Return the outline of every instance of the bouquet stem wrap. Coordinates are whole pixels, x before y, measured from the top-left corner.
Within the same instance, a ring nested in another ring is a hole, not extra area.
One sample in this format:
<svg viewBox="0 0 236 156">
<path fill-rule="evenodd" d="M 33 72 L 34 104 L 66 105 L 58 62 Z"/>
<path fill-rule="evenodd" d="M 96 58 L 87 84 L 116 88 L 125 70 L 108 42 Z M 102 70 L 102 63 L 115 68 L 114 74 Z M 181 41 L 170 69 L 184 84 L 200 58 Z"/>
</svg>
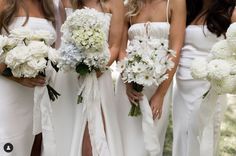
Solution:
<svg viewBox="0 0 236 156">
<path fill-rule="evenodd" d="M 142 126 L 143 134 L 144 138 L 145 148 L 149 153 L 149 156 L 157 156 L 160 152 L 160 146 L 158 134 L 155 130 L 155 124 L 153 118 L 152 110 L 151 110 L 149 102 L 146 96 L 144 95 L 142 100 L 140 100 L 140 107 L 142 115 Z"/>
<path fill-rule="evenodd" d="M 45 87 L 35 87 L 34 96 L 34 101 L 33 120 L 33 134 L 36 135 L 40 133 L 42 133 L 43 139 L 43 154 L 41 155 L 50 156 L 55 156 L 57 155 L 56 150 L 56 142 L 54 129 L 52 121 L 52 108 L 48 92 L 47 86 L 43 86 Z M 49 83 L 49 79 L 52 75 L 53 72 L 49 71 L 46 70 L 47 79 L 47 83 Z"/>
<path fill-rule="evenodd" d="M 93 156 L 110 156 L 110 152 L 109 150 L 105 132 L 105 130 L 103 122 L 102 111 L 101 100 L 99 92 L 99 87 L 97 77 L 95 72 L 93 72 L 80 77 L 79 81 L 82 81 L 82 86 L 80 86 L 78 93 L 78 95 L 82 95 L 83 99 L 82 103 L 80 104 L 82 107 L 84 120 L 83 118 L 83 121 L 87 123 L 84 123 L 85 126 L 88 122 L 88 126 L 92 148 L 92 150 Z"/>
</svg>

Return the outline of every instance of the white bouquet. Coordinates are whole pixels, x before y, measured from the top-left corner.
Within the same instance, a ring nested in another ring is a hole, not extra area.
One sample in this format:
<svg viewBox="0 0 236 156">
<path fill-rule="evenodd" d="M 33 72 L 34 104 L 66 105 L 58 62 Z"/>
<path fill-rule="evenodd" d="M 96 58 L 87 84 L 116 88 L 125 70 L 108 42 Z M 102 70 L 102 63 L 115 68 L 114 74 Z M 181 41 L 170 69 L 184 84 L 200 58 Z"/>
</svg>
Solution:
<svg viewBox="0 0 236 156">
<path fill-rule="evenodd" d="M 107 38 L 104 27 L 104 18 L 94 9 L 85 8 L 83 9 L 79 9 L 70 15 L 62 26 L 61 30 L 63 34 L 62 39 L 62 45 L 60 49 L 60 56 L 58 64 L 59 68 L 65 71 L 75 71 L 81 76 L 85 76 L 90 73 L 98 71 L 102 72 L 106 70 L 110 55 Z M 82 102 L 81 94 L 78 103 Z"/>
<path fill-rule="evenodd" d="M 0 39 L 2 41 L 0 57 L 2 62 L 6 64 L 9 72 L 15 77 L 20 78 L 24 77 L 25 78 L 33 78 L 39 75 L 45 76 L 45 70 L 47 66 L 49 61 L 56 63 L 59 56 L 57 51 L 53 48 L 51 48 L 48 42 L 52 36 L 50 32 L 46 31 L 39 30 L 33 31 L 27 28 L 21 27 L 11 31 L 9 36 L 5 37 L 1 36 Z M 48 88 L 50 99 L 54 101 L 59 95 L 53 88 L 48 85 Z"/>
<path fill-rule="evenodd" d="M 138 92 L 142 92 L 144 86 L 149 86 L 154 85 L 159 86 L 164 80 L 168 79 L 167 71 L 172 69 L 174 67 L 174 63 L 171 59 L 171 56 L 175 56 L 175 51 L 168 49 L 168 40 L 164 39 L 133 39 L 129 44 L 127 50 L 127 57 L 123 60 L 118 63 L 118 69 L 122 74 L 122 80 L 125 82 L 131 83 L 134 89 Z M 132 104 L 132 107 L 129 114 L 131 116 L 137 116 L 141 114 L 139 105 Z"/>
<path fill-rule="evenodd" d="M 235 84 L 236 76 L 236 27 L 236 23 L 233 23 L 228 29 L 226 35 L 226 39 L 220 41 L 213 45 L 211 52 L 206 59 L 197 59 L 193 61 L 191 68 L 191 70 L 193 78 L 198 79 L 208 80 L 211 84 L 211 88 L 216 92 L 219 94 L 228 94 L 226 93 L 235 94 L 236 92 L 236 82 Z"/>
</svg>

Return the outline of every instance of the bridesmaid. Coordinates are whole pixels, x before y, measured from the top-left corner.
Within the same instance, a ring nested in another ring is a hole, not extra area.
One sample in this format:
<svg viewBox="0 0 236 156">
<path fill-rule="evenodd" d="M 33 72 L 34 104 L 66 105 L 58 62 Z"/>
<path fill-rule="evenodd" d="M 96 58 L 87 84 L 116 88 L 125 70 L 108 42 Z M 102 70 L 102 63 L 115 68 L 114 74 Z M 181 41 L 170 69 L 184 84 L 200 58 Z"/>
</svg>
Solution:
<svg viewBox="0 0 236 156">
<path fill-rule="evenodd" d="M 144 88 L 144 94 L 148 97 L 153 114 L 154 126 L 154 133 L 158 134 L 158 138 L 160 143 L 160 148 L 158 144 L 153 144 L 150 146 L 161 149 L 158 153 L 156 149 L 155 156 L 162 156 L 166 130 L 168 124 L 169 108 L 171 101 L 171 85 L 172 79 L 177 67 L 181 48 L 183 44 L 184 36 L 186 14 L 185 1 L 183 0 L 128 0 L 124 34 L 123 35 L 123 42 L 119 58 L 121 61 L 126 55 L 126 50 L 128 41 L 132 42 L 132 39 L 137 38 L 149 38 L 169 40 L 169 47 L 177 52 L 176 57 L 172 59 L 175 63 L 175 68 L 169 72 L 169 78 L 165 81 L 157 88 L 154 86 Z M 142 94 L 135 92 L 128 84 L 127 87 L 119 77 L 116 94 L 117 100 L 117 109 L 119 117 L 119 122 L 122 132 L 122 136 L 124 148 L 124 156 L 145 156 L 152 155 L 153 150 L 149 152 L 144 142 L 144 134 L 142 131 L 142 117 L 133 117 L 127 116 L 131 107 L 130 101 L 134 100 L 138 100 L 142 98 Z"/>
<path fill-rule="evenodd" d="M 199 127 L 198 123 L 194 122 L 196 114 L 202 101 L 202 97 L 209 89 L 210 85 L 208 81 L 196 80 L 192 78 L 190 68 L 191 62 L 196 58 L 204 58 L 208 55 L 213 44 L 225 37 L 225 32 L 231 23 L 236 21 L 235 0 L 187 0 L 187 10 L 188 10 L 186 34 L 184 47 L 182 49 L 179 68 L 176 77 L 176 87 L 174 91 L 173 117 L 174 129 L 173 156 L 212 156 L 217 156 L 217 146 L 218 142 L 217 138 L 219 134 L 221 115 L 224 111 L 224 108 L 221 108 L 218 101 L 218 107 L 211 122 L 211 126 L 203 133 L 203 139 L 201 143 L 199 143 L 198 136 L 196 131 Z M 225 97 L 221 97 L 222 101 Z"/>
<path fill-rule="evenodd" d="M 34 103 L 33 99 L 34 87 L 39 86 L 45 86 L 45 78 L 39 76 L 35 78 L 17 78 L 10 76 L 6 76 L 6 64 L 0 64 L 0 74 L 1 72 L 0 81 L 0 123 L 0 155 L 23 156 L 29 156 L 31 152 L 32 144 L 33 146 L 34 137 L 32 134 L 33 105 Z M 38 1 L 34 0 L 0 0 L 0 26 L 1 34 L 7 35 L 9 31 L 15 28 L 22 27 L 29 27 L 30 29 L 37 30 L 39 29 L 51 31 L 56 38 L 56 34 L 52 23 L 55 21 L 54 16 L 53 0 L 42 0 Z M 40 155 L 40 143 L 36 141 L 34 145 L 39 145 L 37 148 L 39 151 L 33 150 L 32 155 Z M 53 43 L 54 39 L 50 42 Z M 40 141 L 40 135 L 38 140 Z"/>
<path fill-rule="evenodd" d="M 77 86 L 78 82 L 78 75 L 74 72 L 65 73 L 59 72 L 56 81 L 56 86 L 62 94 L 61 99 L 54 106 L 54 117 L 57 139 L 57 146 L 60 148 L 58 153 L 62 156 L 66 155 L 75 156 L 96 156 L 100 155 L 105 156 L 109 153 L 108 156 L 123 156 L 122 145 L 121 145 L 119 128 L 115 109 L 114 90 L 111 77 L 111 73 L 109 70 L 103 73 L 97 73 L 98 79 L 98 85 L 101 97 L 97 104 L 100 105 L 102 112 L 96 114 L 104 119 L 102 121 L 95 119 L 96 125 L 103 126 L 105 129 L 88 129 L 90 122 L 87 122 L 86 114 L 83 111 L 83 104 L 77 104 L 77 94 L 78 90 Z M 123 26 L 124 11 L 123 0 L 62 0 L 68 17 L 75 9 L 82 9 L 85 7 L 97 10 L 98 15 L 105 19 L 104 26 L 111 56 L 108 66 L 110 66 L 114 60 L 118 57 L 122 34 Z M 97 134 L 105 134 L 105 138 L 101 139 L 96 139 L 91 131 Z M 96 147 L 99 143 L 101 147 Z M 101 153 L 99 152 L 107 152 L 106 154 Z M 99 142 L 93 142 L 94 139 Z M 99 110 L 95 112 L 101 111 Z"/>
</svg>

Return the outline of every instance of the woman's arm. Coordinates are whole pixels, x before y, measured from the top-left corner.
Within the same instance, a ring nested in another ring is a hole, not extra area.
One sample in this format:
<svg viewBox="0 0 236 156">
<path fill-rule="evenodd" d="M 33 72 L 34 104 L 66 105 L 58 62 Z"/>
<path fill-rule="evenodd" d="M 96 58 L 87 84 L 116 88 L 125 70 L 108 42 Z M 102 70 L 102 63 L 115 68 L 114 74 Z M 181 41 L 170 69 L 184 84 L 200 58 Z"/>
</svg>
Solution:
<svg viewBox="0 0 236 156">
<path fill-rule="evenodd" d="M 125 13 L 124 18 L 124 24 L 123 28 L 122 37 L 120 49 L 119 53 L 118 60 L 122 60 L 126 55 L 126 51 L 128 40 L 128 36 L 129 20 L 128 18 Z M 125 7 L 125 12 L 129 11 L 128 10 L 128 9 L 129 8 Z"/>
<path fill-rule="evenodd" d="M 173 62 L 174 60 L 175 66 L 172 70 L 168 72 L 169 78 L 166 80 L 159 86 L 151 100 L 151 105 L 153 114 L 153 118 L 156 119 L 157 117 L 160 118 L 162 113 L 162 107 L 164 99 L 164 95 L 165 96 L 172 81 L 174 75 L 176 71 L 179 61 L 181 49 L 183 45 L 185 35 L 186 19 L 186 4 L 185 0 L 171 0 L 170 3 L 170 10 L 171 14 L 170 27 L 169 44 L 169 48 L 174 50 L 175 52 L 176 50 L 176 57 L 172 57 Z"/>
<path fill-rule="evenodd" d="M 236 22 L 236 9 L 234 9 L 231 19 L 232 23 L 235 22 Z"/>
<path fill-rule="evenodd" d="M 61 0 L 62 3 L 65 8 L 72 8 L 72 6 L 70 0 Z"/>
<path fill-rule="evenodd" d="M 111 10 L 112 16 L 110 28 L 109 39 L 109 50 L 110 48 L 111 57 L 108 64 L 109 66 L 116 60 L 117 60 L 119 54 L 121 43 L 122 36 L 124 29 L 123 31 L 124 23 L 124 9 L 125 11 L 124 7 L 123 0 L 111 0 Z"/>
</svg>

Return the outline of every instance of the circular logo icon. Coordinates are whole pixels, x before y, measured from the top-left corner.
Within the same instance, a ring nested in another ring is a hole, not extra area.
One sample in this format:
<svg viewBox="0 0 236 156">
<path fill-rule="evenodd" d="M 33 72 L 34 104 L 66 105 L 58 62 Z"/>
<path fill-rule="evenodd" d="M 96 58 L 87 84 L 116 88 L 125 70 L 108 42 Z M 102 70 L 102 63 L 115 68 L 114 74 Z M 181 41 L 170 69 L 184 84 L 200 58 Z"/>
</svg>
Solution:
<svg viewBox="0 0 236 156">
<path fill-rule="evenodd" d="M 6 143 L 4 146 L 4 151 L 8 153 L 12 152 L 13 150 L 13 145 L 10 143 Z"/>
</svg>

